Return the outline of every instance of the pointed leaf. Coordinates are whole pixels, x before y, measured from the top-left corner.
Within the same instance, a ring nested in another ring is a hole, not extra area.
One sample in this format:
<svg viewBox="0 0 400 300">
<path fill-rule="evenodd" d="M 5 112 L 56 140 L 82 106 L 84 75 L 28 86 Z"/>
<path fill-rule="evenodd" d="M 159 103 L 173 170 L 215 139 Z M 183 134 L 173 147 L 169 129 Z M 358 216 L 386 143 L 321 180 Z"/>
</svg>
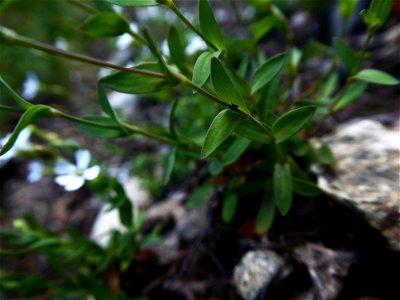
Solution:
<svg viewBox="0 0 400 300">
<path fill-rule="evenodd" d="M 339 12 L 342 17 L 346 20 L 350 18 L 353 15 L 358 2 L 359 1 L 345 0 L 339 0 L 338 2 L 339 8 Z"/>
<path fill-rule="evenodd" d="M 174 26 L 172 26 L 168 34 L 168 38 L 167 40 L 171 58 L 177 67 L 184 73 L 188 73 L 188 68 L 186 60 L 186 57 L 184 49 L 184 45 L 179 34 L 177 30 Z"/>
<path fill-rule="evenodd" d="M 102 78 L 100 81 L 103 85 L 109 88 L 123 93 L 134 94 L 142 94 L 154 92 L 159 91 L 163 87 L 167 86 L 168 82 L 162 78 L 148 76 L 140 74 L 131 73 L 119 71 L 112 74 Z M 144 63 L 136 66 L 134 68 L 155 72 L 159 72 L 161 71 L 158 63 Z"/>
<path fill-rule="evenodd" d="M 400 81 L 391 75 L 385 72 L 379 70 L 371 69 L 366 69 L 361 71 L 354 76 L 354 78 L 363 81 L 377 84 L 388 85 L 395 85 L 400 83 Z"/>
<path fill-rule="evenodd" d="M 241 136 L 250 140 L 262 143 L 267 144 L 271 143 L 273 141 L 273 137 L 272 137 L 264 130 L 255 124 L 251 121 L 247 119 L 245 119 L 240 123 L 238 127 L 236 127 L 235 132 L 236 133 Z"/>
<path fill-rule="evenodd" d="M 338 56 L 344 65 L 345 68 L 348 74 L 351 74 L 357 62 L 357 57 L 355 52 L 341 40 L 339 39 L 335 39 L 334 42 L 334 47 Z"/>
<path fill-rule="evenodd" d="M 235 214 L 237 206 L 238 200 L 238 199 L 237 195 L 231 193 L 224 197 L 222 205 L 222 218 L 225 223 L 230 223 L 233 218 Z"/>
<path fill-rule="evenodd" d="M 251 89 L 251 93 L 254 94 L 263 87 L 279 73 L 283 66 L 285 62 L 286 58 L 286 54 L 280 54 L 275 56 L 268 60 L 257 69 L 254 74 L 252 80 Z"/>
<path fill-rule="evenodd" d="M 391 11 L 393 4 L 393 0 L 372 0 L 372 1 L 368 9 L 369 12 L 381 20 L 382 24 L 385 22 L 389 15 Z"/>
<path fill-rule="evenodd" d="M 351 84 L 350 84 L 347 89 L 344 90 L 339 96 L 338 100 L 336 100 L 336 102 L 333 106 L 333 111 L 337 111 L 350 104 L 355 101 L 363 94 L 367 87 L 367 83 L 363 82 L 356 82 Z"/>
<path fill-rule="evenodd" d="M 237 113 L 232 111 L 228 109 L 225 109 L 218 114 L 214 119 L 209 128 L 207 132 L 205 140 L 202 148 L 201 157 L 205 158 L 212 154 L 231 134 L 239 124 L 242 121 L 243 117 Z"/>
<path fill-rule="evenodd" d="M 129 32 L 130 28 L 128 22 L 115 12 L 101 12 L 95 14 L 88 18 L 82 26 L 82 30 L 88 35 L 94 37 L 107 37 L 118 36 L 126 32 Z"/>
<path fill-rule="evenodd" d="M 308 180 L 293 177 L 292 179 L 293 191 L 295 193 L 303 196 L 310 197 L 316 196 L 320 194 L 320 190 L 316 184 Z"/>
<path fill-rule="evenodd" d="M 194 66 L 193 73 L 192 81 L 197 85 L 201 87 L 202 87 L 207 80 L 210 75 L 211 69 L 211 61 L 213 57 L 217 57 L 220 55 L 221 51 L 217 51 L 215 52 L 204 52 L 198 57 Z"/>
<path fill-rule="evenodd" d="M 334 156 L 329 146 L 325 143 L 323 143 L 321 147 L 318 151 L 318 157 L 320 162 L 327 165 L 332 164 L 334 160 Z"/>
<path fill-rule="evenodd" d="M 10 150 L 16 141 L 20 132 L 26 127 L 41 118 L 54 117 L 54 111 L 51 107 L 44 105 L 34 105 L 27 109 L 24 113 L 20 118 L 14 130 L 8 140 L 0 150 L 0 155 L 4 154 Z"/>
<path fill-rule="evenodd" d="M 315 111 L 315 106 L 306 106 L 296 109 L 292 110 L 284 114 L 276 120 L 272 126 L 272 128 L 276 141 L 276 143 L 280 143 L 284 141 L 292 136 L 302 129 L 306 124 L 306 123 L 310 121 Z"/>
<path fill-rule="evenodd" d="M 219 98 L 220 98 L 225 102 L 236 107 L 244 112 L 248 113 L 248 109 L 246 104 L 244 100 L 229 78 L 222 64 L 217 58 L 213 58 L 211 65 L 211 78 L 214 89 Z"/>
<path fill-rule="evenodd" d="M 19 107 L 26 109 L 33 106 L 34 105 L 30 103 L 21 97 L 5 82 L 1 76 L 0 77 L 0 87 L 5 89 L 5 90 L 15 101 Z"/>
<path fill-rule="evenodd" d="M 252 142 L 248 139 L 241 137 L 239 137 L 235 139 L 235 140 L 223 155 L 223 164 L 225 165 L 229 165 L 237 161 L 243 153 L 244 153 L 251 143 Z"/>
<path fill-rule="evenodd" d="M 256 217 L 255 224 L 255 229 L 257 234 L 261 235 L 266 233 L 271 227 L 273 223 L 275 215 L 275 206 L 273 201 L 264 197 L 262 200 L 261 204 Z"/>
<path fill-rule="evenodd" d="M 271 14 L 251 25 L 251 27 L 254 37 L 254 41 L 257 41 L 268 33 L 276 26 L 278 22 L 275 16 Z"/>
<path fill-rule="evenodd" d="M 292 181 L 290 168 L 288 164 L 281 165 L 283 164 L 276 163 L 274 169 L 273 177 L 274 197 L 275 203 L 282 216 L 283 215 L 286 215 L 290 208 L 292 204 Z"/>
<path fill-rule="evenodd" d="M 88 135 L 93 136 L 100 138 L 114 138 L 119 137 L 126 136 L 126 133 L 122 129 L 118 128 L 119 126 L 114 120 L 106 116 L 93 115 L 91 116 L 87 116 L 82 119 L 104 125 L 115 126 L 115 128 L 106 128 L 98 126 L 93 125 L 93 126 L 86 124 L 80 123 L 76 123 L 76 126 L 83 132 Z"/>
<path fill-rule="evenodd" d="M 215 19 L 210 5 L 208 0 L 199 0 L 199 17 L 200 27 L 201 31 L 208 40 L 219 50 L 225 50 L 225 43 L 219 26 Z"/>
<path fill-rule="evenodd" d="M 176 155 L 176 151 L 178 150 L 174 146 L 168 155 L 167 154 L 165 167 L 164 174 L 164 178 L 163 182 L 165 186 L 169 181 L 171 177 L 175 165 Z"/>
<path fill-rule="evenodd" d="M 105 0 L 113 4 L 123 6 L 130 6 L 134 7 L 147 6 L 155 6 L 160 4 L 159 1 L 155 0 Z"/>
</svg>

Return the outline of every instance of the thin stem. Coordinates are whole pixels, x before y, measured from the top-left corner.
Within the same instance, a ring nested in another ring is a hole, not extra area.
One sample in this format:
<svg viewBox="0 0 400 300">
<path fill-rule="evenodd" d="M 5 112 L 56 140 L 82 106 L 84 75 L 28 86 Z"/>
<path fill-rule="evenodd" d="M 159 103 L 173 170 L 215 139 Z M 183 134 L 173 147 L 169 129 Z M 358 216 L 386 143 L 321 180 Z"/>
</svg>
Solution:
<svg viewBox="0 0 400 300">
<path fill-rule="evenodd" d="M 205 41 L 207 45 L 213 49 L 215 51 L 219 49 L 206 37 L 195 27 L 191 24 L 191 23 L 180 11 L 175 5 L 172 1 L 166 5 L 169 7 L 185 25 L 193 31 Z"/>
<path fill-rule="evenodd" d="M 23 113 L 25 110 L 21 108 L 12 107 L 4 105 L 0 105 L 0 111 L 11 112 L 19 113 Z"/>
<path fill-rule="evenodd" d="M 11 31 L 7 28 L 0 26 L 0 41 L 3 37 L 8 42 L 25 46 L 36 49 L 41 51 L 60 56 L 76 60 L 95 65 L 114 69 L 142 75 L 160 78 L 165 78 L 165 74 L 134 68 L 128 68 L 110 63 L 102 60 L 97 59 L 87 56 L 67 51 L 62 50 L 54 47 L 34 40 L 23 36 L 18 35 Z"/>
</svg>

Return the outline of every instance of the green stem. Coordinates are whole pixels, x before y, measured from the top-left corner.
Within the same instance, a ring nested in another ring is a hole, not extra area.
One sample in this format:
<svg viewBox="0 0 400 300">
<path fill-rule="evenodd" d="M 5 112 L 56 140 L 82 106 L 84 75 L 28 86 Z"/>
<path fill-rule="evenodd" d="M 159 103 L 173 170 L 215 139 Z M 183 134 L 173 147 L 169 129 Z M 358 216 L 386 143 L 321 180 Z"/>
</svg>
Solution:
<svg viewBox="0 0 400 300">
<path fill-rule="evenodd" d="M 166 3 L 166 6 L 172 10 L 177 16 L 187 27 L 193 31 L 205 41 L 207 45 L 215 51 L 219 50 L 218 49 L 211 41 L 200 32 L 197 28 L 193 26 L 189 20 L 185 17 L 175 5 L 173 2 L 174 1 L 168 1 L 168 3 Z"/>
<path fill-rule="evenodd" d="M 8 106 L 4 105 L 0 105 L 0 111 L 11 112 L 19 113 L 23 113 L 25 110 L 25 109 L 13 107 Z"/>
</svg>

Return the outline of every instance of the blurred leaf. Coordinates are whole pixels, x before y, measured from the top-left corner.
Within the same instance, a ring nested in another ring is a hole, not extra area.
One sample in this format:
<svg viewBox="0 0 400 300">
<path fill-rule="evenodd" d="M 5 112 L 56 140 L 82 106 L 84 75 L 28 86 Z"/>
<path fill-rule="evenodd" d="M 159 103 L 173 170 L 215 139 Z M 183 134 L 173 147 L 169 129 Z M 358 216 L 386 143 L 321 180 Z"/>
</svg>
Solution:
<svg viewBox="0 0 400 300">
<path fill-rule="evenodd" d="M 184 46 L 183 42 L 182 42 L 180 34 L 174 26 L 172 26 L 169 31 L 167 40 L 168 42 L 168 46 L 170 51 L 170 55 L 173 61 L 180 70 L 185 74 L 189 72 L 189 70 L 187 64 Z"/>
<path fill-rule="evenodd" d="M 372 19 L 371 23 L 366 23 L 375 29 L 377 29 L 383 25 L 387 19 L 391 11 L 393 4 L 393 0 L 372 0 L 368 9 L 368 15 L 376 17 L 381 22 L 377 23 L 375 19 L 375 18 L 368 19 L 369 22 Z"/>
<path fill-rule="evenodd" d="M 346 20 L 350 18 L 353 15 L 358 2 L 359 1 L 353 0 L 339 0 L 338 2 L 339 8 L 339 12 L 342 17 Z"/>
<path fill-rule="evenodd" d="M 164 174 L 164 178 L 163 182 L 165 186 L 169 181 L 170 179 L 175 165 L 176 155 L 177 148 L 175 147 L 174 146 L 168 155 L 167 154 L 165 167 Z"/>
<path fill-rule="evenodd" d="M 213 159 L 210 163 L 208 168 L 210 173 L 212 176 L 216 176 L 220 174 L 223 170 L 224 165 L 218 160 L 217 159 Z"/>
<path fill-rule="evenodd" d="M 273 111 L 274 111 L 276 104 L 277 103 L 279 99 L 278 92 L 279 83 L 280 79 L 279 76 L 275 76 L 270 82 L 266 84 L 262 91 L 259 102 L 259 109 L 261 113 L 261 120 L 265 122 L 265 123 L 269 125 L 273 123 L 276 120 L 272 120 Z"/>
<path fill-rule="evenodd" d="M 235 132 L 239 135 L 246 138 L 251 140 L 254 141 L 266 144 L 268 144 L 272 142 L 272 137 L 264 130 L 255 124 L 251 121 L 247 119 L 245 119 L 235 128 Z"/>
<path fill-rule="evenodd" d="M 371 83 L 386 85 L 395 85 L 400 83 L 400 81 L 391 75 L 385 72 L 379 70 L 371 69 L 364 69 L 355 75 L 354 78 L 363 81 Z"/>
<path fill-rule="evenodd" d="M 276 141 L 276 143 L 280 143 L 284 141 L 295 134 L 303 128 L 311 119 L 315 111 L 315 106 L 307 106 L 299 108 L 287 112 L 281 116 L 276 120 L 272 126 L 272 128 Z"/>
<path fill-rule="evenodd" d="M 30 103 L 21 97 L 5 82 L 1 76 L 0 77 L 0 87 L 4 89 L 15 101 L 18 106 L 22 108 L 26 109 L 33 106 L 34 105 Z"/>
<path fill-rule="evenodd" d="M 275 207 L 274 202 L 272 199 L 268 199 L 265 197 L 262 198 L 261 204 L 256 216 L 255 225 L 255 229 L 257 234 L 262 235 L 266 233 L 271 227 L 273 223 L 275 215 Z"/>
<path fill-rule="evenodd" d="M 57 237 L 44 237 L 31 244 L 28 249 L 32 251 L 33 250 L 42 251 L 44 250 L 40 248 L 45 248 L 50 246 L 53 248 L 56 246 L 60 246 L 62 245 L 62 241 Z"/>
<path fill-rule="evenodd" d="M 243 153 L 244 153 L 251 143 L 252 142 L 248 139 L 241 137 L 237 137 L 227 150 L 224 152 L 223 159 L 223 164 L 225 165 L 229 165 L 237 161 Z"/>
<path fill-rule="evenodd" d="M 213 57 L 217 57 L 220 55 L 221 51 L 216 51 L 214 52 L 203 52 L 197 59 L 194 66 L 193 73 L 192 81 L 197 85 L 201 87 L 202 87 L 207 80 L 210 75 L 211 69 L 211 61 Z"/>
<path fill-rule="evenodd" d="M 237 113 L 231 110 L 225 109 L 218 114 L 214 119 L 211 124 L 207 132 L 205 140 L 202 148 L 201 155 L 203 159 L 207 157 L 213 153 L 231 134 L 239 124 L 242 121 L 243 117 Z"/>
<path fill-rule="evenodd" d="M 230 193 L 224 197 L 222 205 L 222 218 L 225 223 L 230 223 L 234 216 L 236 211 L 238 200 L 238 199 L 237 195 Z"/>
<path fill-rule="evenodd" d="M 29 107 L 23 114 L 20 118 L 14 130 L 8 140 L 3 146 L 0 151 L 0 155 L 4 154 L 10 150 L 16 141 L 20 132 L 26 127 L 39 119 L 43 118 L 54 117 L 54 111 L 51 107 L 44 105 L 35 105 Z"/>
<path fill-rule="evenodd" d="M 335 39 L 333 44 L 337 54 L 341 61 L 342 61 L 347 72 L 347 74 L 351 74 L 357 62 L 357 58 L 356 53 L 341 40 L 339 39 Z"/>
<path fill-rule="evenodd" d="M 335 72 L 331 74 L 330 74 L 321 88 L 320 95 L 323 99 L 326 99 L 327 97 L 331 97 L 337 87 L 338 81 L 339 78 L 337 73 Z"/>
<path fill-rule="evenodd" d="M 113 109 L 110 104 L 102 84 L 98 84 L 97 90 L 98 90 L 99 99 L 101 107 L 105 113 L 111 117 L 115 122 L 116 124 L 120 126 L 121 130 L 125 131 L 124 130 L 124 129 L 120 124 L 120 122 Z"/>
<path fill-rule="evenodd" d="M 276 163 L 274 169 L 273 177 L 274 197 L 275 203 L 282 216 L 283 215 L 286 215 L 288 212 L 292 204 L 292 181 L 290 168 L 288 164 L 283 164 Z"/>
<path fill-rule="evenodd" d="M 350 104 L 359 98 L 364 92 L 367 87 L 367 83 L 361 82 L 356 82 L 351 84 L 350 84 L 347 89 L 343 90 L 336 102 L 333 106 L 333 111 L 337 111 L 341 109 Z"/>
<path fill-rule="evenodd" d="M 168 86 L 168 81 L 163 78 L 148 76 L 140 74 L 130 73 L 122 71 L 118 71 L 101 79 L 100 83 L 109 88 L 113 90 L 118 91 L 123 93 L 134 94 L 142 94 L 160 91 L 162 87 Z M 159 73 L 161 71 L 158 63 L 143 63 L 135 66 L 135 68 L 148 71 L 157 72 Z"/>
<path fill-rule="evenodd" d="M 292 179 L 293 191 L 295 193 L 303 196 L 310 197 L 316 196 L 320 194 L 320 190 L 316 184 L 308 180 L 293 177 Z"/>
<path fill-rule="evenodd" d="M 113 295 L 111 293 L 100 280 L 100 279 L 95 277 L 95 275 L 89 274 L 78 274 L 77 278 L 76 279 L 84 289 L 90 293 L 92 295 L 93 295 L 96 300 L 107 300 L 114 299 Z"/>
<path fill-rule="evenodd" d="M 278 54 L 267 61 L 258 68 L 255 72 L 252 79 L 251 90 L 251 94 L 255 93 L 263 87 L 276 76 L 278 76 L 278 74 L 281 70 L 283 66 L 286 59 L 286 54 Z"/>
<path fill-rule="evenodd" d="M 109 37 L 118 36 L 130 31 L 130 28 L 128 22 L 116 13 L 112 12 L 101 12 L 95 14 L 91 16 L 86 20 L 82 26 L 82 30 L 88 35 L 94 37 Z"/>
<path fill-rule="evenodd" d="M 214 15 L 208 0 L 199 0 L 199 17 L 200 27 L 201 31 L 208 40 L 219 50 L 225 50 L 225 44 L 224 39 L 219 26 L 215 19 Z"/>
<path fill-rule="evenodd" d="M 257 41 L 268 33 L 276 26 L 277 22 L 276 17 L 272 15 L 268 15 L 262 19 L 252 24 L 251 27 L 254 36 L 254 40 Z"/>
<path fill-rule="evenodd" d="M 360 13 L 361 16 L 364 22 L 370 31 L 374 31 L 376 30 L 383 25 L 383 22 L 377 16 L 373 14 L 368 10 L 362 10 Z"/>
<path fill-rule="evenodd" d="M 296 74 L 299 67 L 302 56 L 302 51 L 299 49 L 295 47 L 292 47 L 288 52 L 288 62 L 289 72 L 294 75 L 295 74 Z"/>
<path fill-rule="evenodd" d="M 29 275 L 8 275 L 2 274 L 0 282 L 0 291 L 3 295 L 3 293 L 15 293 L 20 296 L 27 297 L 31 297 L 36 296 L 47 291 L 49 287 L 46 279 L 42 277 Z"/>
<path fill-rule="evenodd" d="M 118 128 L 118 124 L 113 120 L 106 116 L 94 115 L 85 116 L 85 117 L 82 119 L 100 124 L 111 126 L 115 126 L 115 128 L 108 128 L 98 127 L 80 123 L 76 123 L 76 126 L 83 132 L 88 135 L 93 136 L 100 138 L 114 138 L 119 137 L 126 136 L 126 133 L 122 129 Z"/>
<path fill-rule="evenodd" d="M 235 106 L 243 112 L 248 113 L 248 109 L 246 104 L 244 100 L 237 90 L 234 85 L 231 81 L 222 64 L 218 59 L 214 57 L 211 64 L 211 78 L 215 91 L 219 98 L 220 98 L 225 102 L 231 105 Z"/>
<path fill-rule="evenodd" d="M 328 165 L 333 163 L 334 159 L 334 156 L 329 146 L 325 143 L 324 142 L 318 152 L 318 156 L 320 161 L 321 162 Z"/>
<path fill-rule="evenodd" d="M 137 7 L 144 6 L 155 6 L 161 4 L 156 0 L 105 0 L 113 4 L 123 6 L 139 6 Z"/>
<path fill-rule="evenodd" d="M 211 182 L 208 181 L 204 183 L 194 191 L 188 200 L 187 205 L 189 208 L 193 208 L 198 206 L 212 194 L 213 190 L 213 186 Z"/>
</svg>

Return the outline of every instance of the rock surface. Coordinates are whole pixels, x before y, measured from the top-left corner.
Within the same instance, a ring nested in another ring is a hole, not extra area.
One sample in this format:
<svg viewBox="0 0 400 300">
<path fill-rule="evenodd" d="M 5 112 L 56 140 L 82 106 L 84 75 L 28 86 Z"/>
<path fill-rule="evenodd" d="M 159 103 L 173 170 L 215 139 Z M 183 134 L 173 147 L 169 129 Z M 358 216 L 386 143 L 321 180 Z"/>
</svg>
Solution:
<svg viewBox="0 0 400 300">
<path fill-rule="evenodd" d="M 314 142 L 314 146 L 318 147 L 321 142 L 328 144 L 335 158 L 332 172 L 318 170 L 318 184 L 321 189 L 343 203 L 351 206 L 360 212 L 371 226 L 379 230 L 387 240 L 390 247 L 395 250 L 400 251 L 400 204 L 399 181 L 400 161 L 399 157 L 400 137 L 400 127 L 387 128 L 375 121 L 369 120 L 362 120 L 357 122 L 348 123 L 341 126 L 332 134 Z"/>
<path fill-rule="evenodd" d="M 270 250 L 258 250 L 256 251 L 250 251 L 246 253 L 234 270 L 234 282 L 237 290 L 242 297 L 247 300 L 252 300 L 256 298 L 260 291 L 272 281 L 281 269 L 284 264 L 284 259 L 276 253 Z"/>
</svg>

